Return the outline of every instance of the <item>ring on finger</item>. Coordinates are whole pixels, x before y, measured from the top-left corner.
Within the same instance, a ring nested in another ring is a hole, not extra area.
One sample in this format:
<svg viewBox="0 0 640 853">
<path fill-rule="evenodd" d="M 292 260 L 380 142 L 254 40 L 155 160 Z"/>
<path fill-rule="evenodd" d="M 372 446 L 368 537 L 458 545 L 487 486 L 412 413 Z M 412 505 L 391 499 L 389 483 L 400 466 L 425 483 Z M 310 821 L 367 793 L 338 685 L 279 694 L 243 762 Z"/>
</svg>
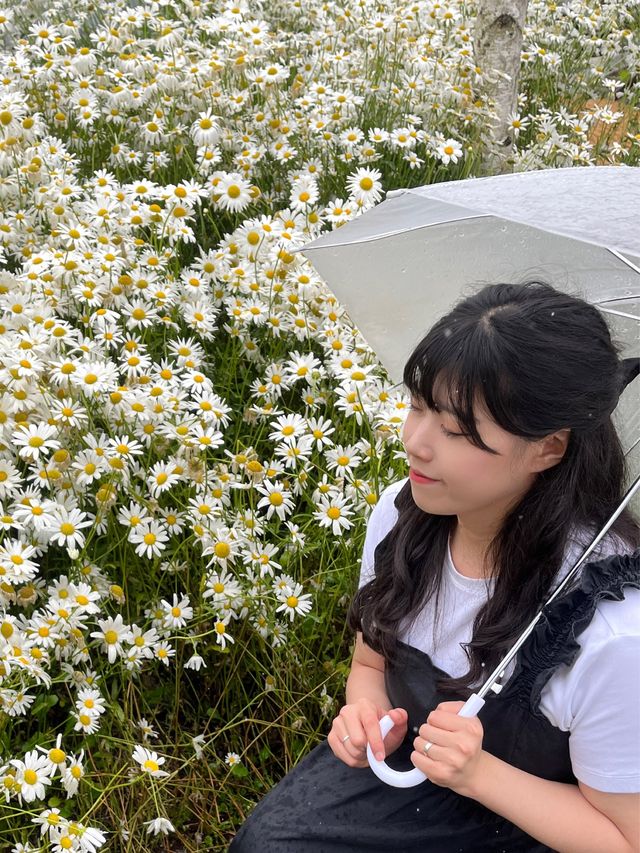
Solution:
<svg viewBox="0 0 640 853">
<path fill-rule="evenodd" d="M 349 733 L 342 738 L 342 743 L 344 744 L 350 737 Z"/>
<path fill-rule="evenodd" d="M 426 741 L 423 746 L 422 750 L 424 754 L 428 754 L 429 751 L 434 744 L 430 741 Z"/>
</svg>

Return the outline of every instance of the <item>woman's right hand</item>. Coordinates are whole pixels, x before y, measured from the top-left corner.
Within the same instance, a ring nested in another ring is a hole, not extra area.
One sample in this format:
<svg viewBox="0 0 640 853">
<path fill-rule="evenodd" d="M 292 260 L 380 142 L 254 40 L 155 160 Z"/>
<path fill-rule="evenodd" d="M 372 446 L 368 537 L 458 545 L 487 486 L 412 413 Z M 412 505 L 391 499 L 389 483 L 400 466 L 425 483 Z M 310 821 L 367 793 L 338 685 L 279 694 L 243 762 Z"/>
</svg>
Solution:
<svg viewBox="0 0 640 853">
<path fill-rule="evenodd" d="M 338 715 L 333 721 L 328 737 L 328 743 L 334 754 L 348 766 L 362 768 L 368 766 L 366 748 L 368 742 L 375 756 L 381 760 L 396 750 L 403 740 L 407 731 L 408 714 L 405 709 L 397 708 L 388 711 L 366 698 L 362 698 L 353 703 L 343 706 Z M 378 721 L 388 714 L 395 724 L 383 741 Z M 345 740 L 346 734 L 350 737 Z"/>
</svg>

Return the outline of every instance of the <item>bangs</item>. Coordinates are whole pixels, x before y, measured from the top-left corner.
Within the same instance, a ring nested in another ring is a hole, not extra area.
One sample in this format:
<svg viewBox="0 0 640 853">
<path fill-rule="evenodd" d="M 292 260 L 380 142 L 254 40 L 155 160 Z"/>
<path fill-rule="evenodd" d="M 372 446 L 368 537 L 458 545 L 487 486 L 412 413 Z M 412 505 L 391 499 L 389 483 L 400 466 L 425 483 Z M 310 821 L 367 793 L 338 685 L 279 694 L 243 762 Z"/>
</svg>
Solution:
<svg viewBox="0 0 640 853">
<path fill-rule="evenodd" d="M 470 442 L 484 451 L 499 455 L 483 441 L 478 431 L 474 411 L 482 403 L 493 419 L 501 426 L 511 432 L 515 432 L 513 424 L 504 425 L 504 417 L 510 408 L 499 397 L 506 392 L 507 382 L 503 370 L 498 374 L 492 366 L 493 348 L 488 335 L 483 335 L 478 326 L 472 329 L 458 329 L 458 335 L 451 327 L 450 320 L 443 328 L 442 321 L 435 325 L 425 338 L 416 347 L 406 363 L 403 374 L 404 385 L 413 397 L 423 401 L 431 410 L 442 405 L 450 409 Z"/>
</svg>

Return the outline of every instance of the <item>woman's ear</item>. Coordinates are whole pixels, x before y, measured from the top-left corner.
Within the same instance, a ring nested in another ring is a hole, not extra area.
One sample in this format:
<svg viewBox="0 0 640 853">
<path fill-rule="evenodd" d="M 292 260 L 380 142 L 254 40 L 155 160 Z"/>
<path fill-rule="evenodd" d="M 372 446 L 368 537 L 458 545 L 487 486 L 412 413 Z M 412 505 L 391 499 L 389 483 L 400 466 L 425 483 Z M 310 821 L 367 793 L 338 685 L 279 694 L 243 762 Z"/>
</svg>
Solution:
<svg viewBox="0 0 640 853">
<path fill-rule="evenodd" d="M 549 469 L 559 463 L 565 454 L 568 444 L 571 431 L 569 427 L 557 431 L 539 440 L 536 444 L 536 452 L 532 461 L 532 471 L 538 472 Z"/>
</svg>

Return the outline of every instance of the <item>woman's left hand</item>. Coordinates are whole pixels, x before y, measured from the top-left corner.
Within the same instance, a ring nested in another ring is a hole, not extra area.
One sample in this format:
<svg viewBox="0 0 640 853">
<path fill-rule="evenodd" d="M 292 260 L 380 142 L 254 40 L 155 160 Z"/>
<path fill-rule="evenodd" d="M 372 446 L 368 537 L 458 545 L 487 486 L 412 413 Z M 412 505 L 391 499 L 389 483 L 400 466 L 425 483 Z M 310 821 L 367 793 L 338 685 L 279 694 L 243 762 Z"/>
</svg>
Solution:
<svg viewBox="0 0 640 853">
<path fill-rule="evenodd" d="M 429 715 L 426 723 L 419 728 L 419 736 L 414 739 L 414 749 L 410 757 L 412 763 L 422 771 L 433 784 L 449 788 L 462 795 L 472 797 L 475 789 L 482 756 L 483 727 L 478 717 L 462 717 L 458 715 L 465 702 L 442 702 Z M 426 755 L 423 749 L 425 743 L 429 741 L 433 744 Z"/>
</svg>

